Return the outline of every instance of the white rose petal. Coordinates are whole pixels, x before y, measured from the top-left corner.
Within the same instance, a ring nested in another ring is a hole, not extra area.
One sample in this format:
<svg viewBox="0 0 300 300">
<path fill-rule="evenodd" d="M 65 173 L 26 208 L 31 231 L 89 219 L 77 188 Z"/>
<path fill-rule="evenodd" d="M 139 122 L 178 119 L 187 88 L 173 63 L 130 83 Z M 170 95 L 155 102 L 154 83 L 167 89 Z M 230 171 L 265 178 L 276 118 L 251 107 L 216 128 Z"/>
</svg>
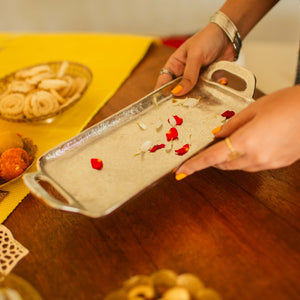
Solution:
<svg viewBox="0 0 300 300">
<path fill-rule="evenodd" d="M 157 130 L 161 128 L 163 124 L 162 125 L 162 121 L 160 117 L 156 124 L 156 128 Z"/>
<path fill-rule="evenodd" d="M 147 141 L 144 143 L 143 144 L 140 149 L 141 149 L 141 152 L 147 152 L 150 148 L 152 144 L 151 141 Z"/>
<path fill-rule="evenodd" d="M 192 107 L 196 106 L 199 102 L 199 99 L 193 98 L 186 98 L 183 104 L 183 106 Z"/>
<path fill-rule="evenodd" d="M 137 122 L 137 124 L 141 129 L 146 130 L 147 128 L 147 126 L 142 122 Z"/>
<path fill-rule="evenodd" d="M 173 116 L 169 118 L 168 121 L 171 126 L 174 127 L 176 126 L 176 120 Z"/>
</svg>

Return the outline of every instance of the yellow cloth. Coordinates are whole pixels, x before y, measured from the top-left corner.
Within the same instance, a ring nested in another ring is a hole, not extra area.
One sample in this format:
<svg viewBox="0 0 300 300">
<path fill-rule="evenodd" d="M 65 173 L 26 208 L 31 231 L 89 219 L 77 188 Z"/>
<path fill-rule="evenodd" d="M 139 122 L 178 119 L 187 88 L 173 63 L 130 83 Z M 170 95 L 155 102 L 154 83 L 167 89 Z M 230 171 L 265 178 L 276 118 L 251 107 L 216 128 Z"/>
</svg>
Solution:
<svg viewBox="0 0 300 300">
<path fill-rule="evenodd" d="M 38 147 L 38 157 L 55 146 L 80 132 L 94 115 L 116 91 L 143 57 L 154 39 L 151 37 L 124 35 L 92 34 L 12 34 L 2 33 L 0 37 L 0 78 L 20 68 L 43 62 L 66 60 L 78 62 L 87 66 L 93 71 L 93 81 L 83 98 L 71 108 L 58 117 L 51 124 L 39 124 L 17 123 L 0 120 L 0 131 L 10 130 L 19 133 L 26 137 L 30 137 Z M 8 196 L 0 202 L 0 222 L 1 224 L 29 192 L 23 181 L 20 179 L 0 189 L 9 192 Z M 30 171 L 35 171 L 35 167 L 31 167 Z"/>
</svg>

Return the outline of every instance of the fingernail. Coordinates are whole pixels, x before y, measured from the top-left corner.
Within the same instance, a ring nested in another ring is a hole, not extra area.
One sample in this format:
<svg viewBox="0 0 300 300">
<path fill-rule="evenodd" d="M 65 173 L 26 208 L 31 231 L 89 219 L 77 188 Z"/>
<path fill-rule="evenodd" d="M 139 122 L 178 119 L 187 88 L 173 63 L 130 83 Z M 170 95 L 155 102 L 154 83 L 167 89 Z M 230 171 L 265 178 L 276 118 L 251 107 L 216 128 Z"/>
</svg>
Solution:
<svg viewBox="0 0 300 300">
<path fill-rule="evenodd" d="M 221 125 L 217 127 L 212 130 L 211 132 L 215 135 L 220 132 L 221 128 L 222 130 L 222 125 Z"/>
<path fill-rule="evenodd" d="M 177 173 L 175 177 L 177 181 L 179 181 L 187 177 L 187 174 L 183 173 L 178 173 L 178 175 Z"/>
<path fill-rule="evenodd" d="M 182 91 L 183 87 L 181 85 L 177 85 L 174 89 L 172 89 L 171 93 L 176 94 Z"/>
<path fill-rule="evenodd" d="M 228 79 L 225 77 L 220 77 L 222 78 L 218 79 L 218 83 L 222 84 L 223 85 L 227 85 L 228 83 Z"/>
</svg>

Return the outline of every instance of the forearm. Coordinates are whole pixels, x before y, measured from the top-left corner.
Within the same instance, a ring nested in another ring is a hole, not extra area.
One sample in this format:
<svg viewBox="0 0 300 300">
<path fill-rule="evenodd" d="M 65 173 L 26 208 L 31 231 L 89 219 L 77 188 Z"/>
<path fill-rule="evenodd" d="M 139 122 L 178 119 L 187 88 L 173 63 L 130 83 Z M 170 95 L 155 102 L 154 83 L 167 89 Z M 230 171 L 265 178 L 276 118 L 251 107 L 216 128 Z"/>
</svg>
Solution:
<svg viewBox="0 0 300 300">
<path fill-rule="evenodd" d="M 220 10 L 227 15 L 236 26 L 243 40 L 245 37 L 251 30 L 260 20 L 279 0 L 227 0 L 221 8 Z"/>
</svg>

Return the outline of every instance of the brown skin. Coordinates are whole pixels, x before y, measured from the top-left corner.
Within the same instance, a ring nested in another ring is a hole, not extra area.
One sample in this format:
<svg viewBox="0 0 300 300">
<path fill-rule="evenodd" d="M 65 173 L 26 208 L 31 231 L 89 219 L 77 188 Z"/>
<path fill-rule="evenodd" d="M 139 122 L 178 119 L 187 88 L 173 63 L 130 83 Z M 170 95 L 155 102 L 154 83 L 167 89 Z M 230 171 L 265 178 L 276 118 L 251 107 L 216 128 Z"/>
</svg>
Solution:
<svg viewBox="0 0 300 300">
<path fill-rule="evenodd" d="M 300 110 L 300 85 L 290 88 L 284 89 L 263 97 L 249 106 L 231 119 L 223 126 L 220 132 L 216 134 L 216 137 L 223 138 L 230 136 L 230 140 L 235 150 L 245 154 L 235 160 L 227 161 L 231 152 L 225 141 L 221 141 L 189 160 L 178 169 L 176 173 L 182 173 L 189 175 L 195 172 L 206 168 L 212 166 L 225 170 L 232 170 L 239 169 L 251 172 L 288 166 L 300 158 L 300 118 L 299 114 Z"/>
<path fill-rule="evenodd" d="M 190 175 L 196 171 L 212 166 L 222 169 L 230 170 L 237 169 L 249 171 L 257 171 L 283 167 L 291 164 L 300 158 L 300 114 L 300 87 L 298 86 L 281 90 L 261 98 L 239 113 L 226 123 L 216 137 L 224 138 L 229 137 L 232 145 L 236 151 L 244 154 L 240 157 L 229 161 L 230 149 L 224 140 L 212 146 L 191 159 L 177 169 L 176 174 Z M 224 32 L 215 23 L 210 23 L 201 31 L 197 33 L 189 39 L 171 55 L 164 66 L 177 76 L 183 75 L 183 80 L 178 84 L 177 92 L 172 92 L 177 96 L 182 96 L 191 90 L 196 83 L 201 68 L 219 60 L 233 61 L 235 55 L 233 46 Z M 227 0 L 220 10 L 232 20 L 238 29 L 243 39 L 257 23 L 278 1 L 272 0 Z M 156 87 L 157 88 L 173 79 L 167 74 L 163 74 L 158 77 Z"/>
</svg>

